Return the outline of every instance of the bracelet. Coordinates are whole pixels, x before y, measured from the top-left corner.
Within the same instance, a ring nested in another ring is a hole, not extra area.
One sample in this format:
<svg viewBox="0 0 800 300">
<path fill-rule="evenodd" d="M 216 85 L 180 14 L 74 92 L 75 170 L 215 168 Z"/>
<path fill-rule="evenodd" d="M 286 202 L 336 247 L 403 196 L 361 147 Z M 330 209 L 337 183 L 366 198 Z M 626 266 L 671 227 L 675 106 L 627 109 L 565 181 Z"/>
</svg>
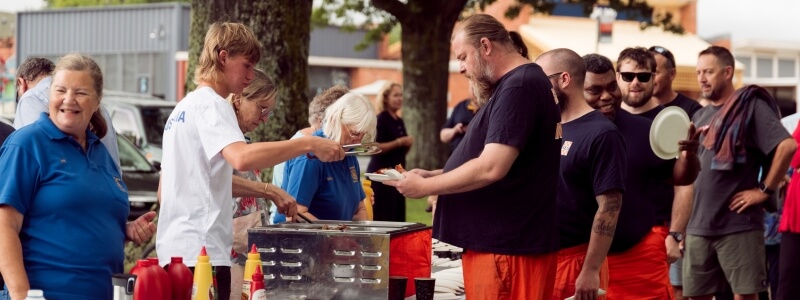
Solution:
<svg viewBox="0 0 800 300">
<path fill-rule="evenodd" d="M 269 186 L 269 183 L 265 183 L 264 191 L 264 195 L 265 197 L 268 196 L 267 190 Z"/>
</svg>

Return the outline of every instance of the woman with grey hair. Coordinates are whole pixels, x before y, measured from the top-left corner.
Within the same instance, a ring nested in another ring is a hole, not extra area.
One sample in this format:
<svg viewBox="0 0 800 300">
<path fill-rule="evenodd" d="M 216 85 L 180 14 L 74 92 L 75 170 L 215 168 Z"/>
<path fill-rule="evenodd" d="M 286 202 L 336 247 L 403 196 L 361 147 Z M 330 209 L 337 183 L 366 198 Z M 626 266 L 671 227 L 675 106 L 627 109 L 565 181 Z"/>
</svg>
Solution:
<svg viewBox="0 0 800 300">
<path fill-rule="evenodd" d="M 323 163 L 312 156 L 303 155 L 292 159 L 286 163 L 282 188 L 297 200 L 297 211 L 312 219 L 339 220 L 367 220 L 367 215 L 364 201 L 365 197 L 361 184 L 359 163 L 355 157 L 349 156 L 341 161 Z M 331 139 L 343 145 L 371 142 L 375 135 L 377 121 L 371 103 L 362 95 L 355 93 L 347 93 L 326 109 L 321 129 L 315 131 L 312 135 Z M 276 223 L 286 221 L 285 215 L 278 215 L 275 219 Z"/>
</svg>

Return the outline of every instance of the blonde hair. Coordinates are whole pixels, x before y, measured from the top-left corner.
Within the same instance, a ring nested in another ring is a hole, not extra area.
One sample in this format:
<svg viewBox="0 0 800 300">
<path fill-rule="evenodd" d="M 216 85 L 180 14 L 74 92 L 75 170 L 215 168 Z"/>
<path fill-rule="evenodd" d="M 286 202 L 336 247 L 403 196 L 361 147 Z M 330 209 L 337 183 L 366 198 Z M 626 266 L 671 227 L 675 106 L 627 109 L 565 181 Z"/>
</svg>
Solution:
<svg viewBox="0 0 800 300">
<path fill-rule="evenodd" d="M 205 37 L 204 44 L 199 60 L 196 67 L 194 82 L 199 85 L 202 82 L 218 83 L 222 76 L 222 67 L 219 59 L 219 55 L 222 50 L 226 50 L 229 58 L 236 56 L 243 55 L 252 63 L 256 63 L 260 60 L 262 48 L 255 35 L 249 27 L 241 23 L 223 22 L 216 22 L 211 25 Z"/>
<path fill-rule="evenodd" d="M 325 111 L 330 105 L 349 92 L 348 88 L 340 84 L 339 84 L 324 91 L 320 94 L 314 97 L 310 103 L 308 108 L 309 114 L 308 120 L 310 125 L 312 126 L 321 124 L 323 120 Z"/>
<path fill-rule="evenodd" d="M 343 125 L 351 125 L 355 127 L 354 130 L 360 132 L 366 132 L 361 142 L 373 142 L 375 136 L 377 120 L 370 102 L 361 94 L 349 92 L 337 100 L 326 109 L 322 127 L 324 135 L 330 139 L 337 141 L 341 140 Z"/>
<path fill-rule="evenodd" d="M 393 82 L 387 82 L 380 90 L 376 98 L 376 105 L 379 112 L 385 111 L 387 106 L 385 101 L 388 101 L 389 95 L 394 87 L 398 87 L 402 89 L 402 87 L 400 84 Z"/>
<path fill-rule="evenodd" d="M 102 117 L 99 104 L 102 98 L 103 88 L 103 77 L 101 69 L 93 59 L 87 56 L 77 53 L 71 53 L 62 57 L 57 63 L 53 72 L 55 74 L 62 70 L 87 72 L 93 80 L 93 87 L 97 96 L 98 104 L 98 110 L 93 113 L 91 117 L 89 127 L 91 131 L 100 138 L 103 138 L 107 133 L 108 127 L 104 118 Z"/>
<path fill-rule="evenodd" d="M 271 99 L 277 95 L 277 91 L 276 87 L 263 70 L 254 69 L 255 77 L 248 86 L 244 88 L 243 92 L 240 94 L 240 98 L 249 101 L 259 101 L 263 99 Z M 233 93 L 226 98 L 229 103 L 233 104 L 236 98 L 236 97 Z"/>
</svg>

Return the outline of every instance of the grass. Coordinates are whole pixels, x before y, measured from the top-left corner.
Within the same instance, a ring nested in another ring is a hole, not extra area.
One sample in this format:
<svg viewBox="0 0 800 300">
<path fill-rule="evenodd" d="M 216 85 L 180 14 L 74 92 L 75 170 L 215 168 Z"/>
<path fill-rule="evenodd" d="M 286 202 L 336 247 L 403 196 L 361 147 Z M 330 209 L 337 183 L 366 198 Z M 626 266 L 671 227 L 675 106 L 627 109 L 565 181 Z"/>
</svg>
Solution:
<svg viewBox="0 0 800 300">
<path fill-rule="evenodd" d="M 406 221 L 411 222 L 415 222 L 422 223 L 428 225 L 432 225 L 432 214 L 424 210 L 427 208 L 427 202 L 426 198 L 417 199 L 411 198 L 406 198 Z"/>
</svg>

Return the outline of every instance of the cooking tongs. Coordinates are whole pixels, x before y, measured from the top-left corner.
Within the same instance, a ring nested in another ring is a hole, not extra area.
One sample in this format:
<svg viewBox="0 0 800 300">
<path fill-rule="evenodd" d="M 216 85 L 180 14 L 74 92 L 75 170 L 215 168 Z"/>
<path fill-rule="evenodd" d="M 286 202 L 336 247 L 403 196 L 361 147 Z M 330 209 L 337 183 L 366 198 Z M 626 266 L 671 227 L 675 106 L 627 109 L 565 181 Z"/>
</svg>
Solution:
<svg viewBox="0 0 800 300">
<path fill-rule="evenodd" d="M 351 144 L 347 145 L 343 145 L 342 148 L 346 150 L 345 155 L 348 156 L 365 156 L 377 154 L 382 151 L 378 148 L 378 142 L 367 142 L 369 143 Z M 307 153 L 306 156 L 310 159 L 316 159 L 317 157 L 311 153 Z"/>
</svg>

